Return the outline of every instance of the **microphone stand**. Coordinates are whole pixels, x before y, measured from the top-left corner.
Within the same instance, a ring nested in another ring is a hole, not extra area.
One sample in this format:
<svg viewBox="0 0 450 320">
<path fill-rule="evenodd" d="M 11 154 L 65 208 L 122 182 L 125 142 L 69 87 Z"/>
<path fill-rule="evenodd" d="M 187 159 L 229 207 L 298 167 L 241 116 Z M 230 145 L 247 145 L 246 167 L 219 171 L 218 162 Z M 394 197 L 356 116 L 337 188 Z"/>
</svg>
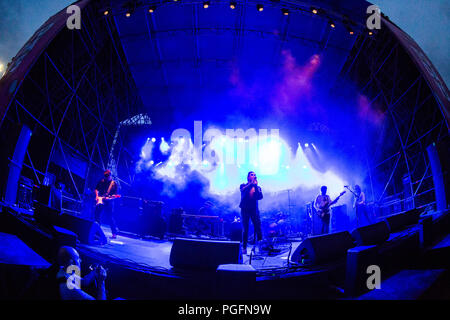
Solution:
<svg viewBox="0 0 450 320">
<path fill-rule="evenodd" d="M 344 188 L 348 189 L 357 199 L 358 197 L 358 195 L 347 186 L 344 186 Z"/>
</svg>

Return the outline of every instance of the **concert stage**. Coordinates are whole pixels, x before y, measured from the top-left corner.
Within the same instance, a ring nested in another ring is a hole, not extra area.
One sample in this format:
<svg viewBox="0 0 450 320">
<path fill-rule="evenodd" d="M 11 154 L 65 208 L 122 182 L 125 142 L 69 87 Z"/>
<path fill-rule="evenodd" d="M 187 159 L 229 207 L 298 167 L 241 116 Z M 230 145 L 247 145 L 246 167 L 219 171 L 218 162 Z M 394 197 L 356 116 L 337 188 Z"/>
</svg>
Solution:
<svg viewBox="0 0 450 320">
<path fill-rule="evenodd" d="M 116 286 L 121 287 L 119 296 L 134 299 L 213 299 L 227 297 L 235 299 L 245 298 L 258 299 L 282 299 L 286 298 L 305 299 L 347 299 L 351 296 L 348 281 L 352 276 L 347 273 L 352 269 L 349 256 L 313 265 L 305 265 L 290 262 L 293 254 L 303 241 L 289 241 L 273 245 L 281 251 L 277 253 L 264 250 L 259 254 L 251 254 L 250 244 L 248 250 L 249 255 L 243 255 L 240 264 L 251 265 L 256 271 L 255 281 L 249 289 L 235 283 L 225 287 L 217 271 L 197 269 L 185 270 L 174 268 L 170 265 L 170 255 L 173 242 L 169 240 L 139 239 L 130 234 L 123 234 L 113 240 L 109 239 L 108 244 L 100 246 L 79 245 L 78 249 L 86 262 L 104 264 L 110 271 L 112 295 Z M 449 255 L 448 240 L 444 239 L 436 244 L 423 246 L 423 232 L 420 224 L 394 227 L 395 216 L 385 218 L 391 221 L 391 227 L 398 229 L 389 234 L 388 238 L 377 246 L 378 256 L 376 260 L 383 270 L 382 280 L 391 279 L 386 283 L 385 290 L 389 290 L 389 283 L 397 284 L 394 276 L 401 270 L 413 269 L 412 275 L 419 278 L 422 273 L 431 277 L 422 279 L 422 283 L 429 283 L 415 289 L 415 298 L 420 298 L 426 288 L 434 286 L 449 275 L 445 271 L 449 264 L 445 262 Z M 444 214 L 435 214 L 427 216 L 433 221 L 435 236 L 448 232 L 449 213 Z M 389 293 L 378 292 L 367 294 L 367 299 L 378 299 L 389 298 Z M 108 237 L 111 235 L 108 227 L 102 226 L 103 230 Z M 316 243 L 317 255 L 320 250 L 320 243 Z M 397 297 L 401 296 L 401 289 L 396 289 Z M 425 270 L 433 268 L 439 271 L 434 272 Z M 235 274 L 236 279 L 243 275 Z M 367 247 L 355 247 L 356 250 Z M 365 295 L 359 297 L 364 300 Z M 358 294 L 352 296 L 358 298 Z M 153 288 L 148 290 L 142 288 Z"/>
<path fill-rule="evenodd" d="M 216 270 L 194 269 L 180 269 L 172 267 L 169 262 L 173 240 L 139 239 L 130 234 L 126 235 L 121 234 L 115 239 L 108 239 L 108 244 L 96 246 L 81 244 L 77 248 L 82 258 L 84 263 L 91 264 L 100 263 L 108 269 L 108 275 L 111 286 L 111 295 L 129 299 L 216 299 L 220 298 L 241 299 L 248 299 L 265 298 L 269 299 L 294 298 L 335 298 L 342 297 L 342 293 L 328 285 L 328 275 L 342 268 L 342 262 L 311 268 L 297 267 L 289 262 L 289 256 L 299 246 L 300 241 L 274 245 L 280 252 L 270 252 L 268 249 L 256 254 L 251 252 L 253 246 L 249 243 L 247 255 L 241 255 L 239 265 L 251 265 L 254 269 L 256 277 L 250 288 L 241 288 L 236 282 L 226 289 L 221 283 Z M 109 228 L 101 226 L 106 236 L 111 237 Z"/>
<path fill-rule="evenodd" d="M 126 233 L 122 233 L 115 239 L 108 239 L 108 244 L 101 246 L 80 245 L 83 251 L 88 250 L 102 257 L 108 257 L 108 260 L 113 259 L 117 261 L 117 259 L 132 262 L 142 267 L 148 267 L 148 271 L 157 270 L 164 271 L 171 275 L 171 266 L 169 261 L 171 248 L 173 242 L 169 240 L 143 239 L 134 234 Z M 251 264 L 257 271 L 264 271 L 287 267 L 289 254 L 294 251 L 300 243 L 300 241 L 276 244 L 275 245 L 283 248 L 278 249 L 280 253 L 272 252 L 265 250 L 260 254 L 254 254 L 250 255 L 253 246 L 249 244 L 247 255 L 243 255 L 242 260 L 242 264 Z M 102 225 L 102 229 L 108 238 L 112 235 L 108 227 Z"/>
<path fill-rule="evenodd" d="M 72 247 L 82 256 L 82 276 L 98 263 L 108 268 L 105 287 L 109 298 L 141 299 L 355 299 L 367 293 L 367 268 L 381 269 L 381 282 L 404 270 L 398 278 L 437 281 L 448 274 L 448 241 L 437 245 L 449 232 L 450 94 L 438 71 L 414 39 L 378 9 L 368 16 L 372 4 L 364 0 L 255 1 L 197 1 L 79 0 L 72 5 L 78 13 L 71 17 L 66 9 L 47 13 L 48 19 L 7 64 L 0 82 L 0 232 L 18 237 L 25 258 L 31 250 L 54 267 L 68 268 L 78 258 Z M 5 271 L 20 276 L 11 259 L 17 240 L 7 236 L 9 245 L 3 247 Z M 23 289 L 10 284 L 18 299 L 24 298 Z M 252 238 L 263 239 L 258 251 L 253 251 Z M 31 262 L 28 268 L 31 283 L 35 267 Z M 249 234 L 248 254 L 241 254 Z M 0 298 L 10 295 L 0 284 Z M 409 268 L 422 268 L 428 272 L 408 272 Z M 62 259 L 65 251 L 73 253 L 71 259 Z M 429 32 L 441 44 L 440 34 Z M 395 286 L 398 281 L 387 281 L 386 286 Z M 368 17 L 378 21 L 371 28 Z M 80 17 L 80 29 L 72 23 Z"/>
<path fill-rule="evenodd" d="M 352 231 L 353 242 L 346 248 L 344 232 L 306 238 L 302 241 L 281 239 L 269 246 L 264 246 L 261 252 L 253 254 L 249 243 L 248 254 L 241 256 L 236 264 L 227 264 L 212 268 L 206 268 L 198 262 L 195 268 L 180 268 L 171 266 L 171 256 L 175 239 L 166 237 L 162 240 L 148 237 L 143 239 L 133 234 L 121 232 L 116 239 L 109 239 L 111 234 L 108 226 L 102 226 L 102 230 L 108 238 L 108 243 L 92 245 L 83 241 L 73 244 L 82 258 L 82 275 L 90 272 L 90 267 L 101 263 L 107 270 L 106 286 L 109 298 L 165 300 L 206 299 L 389 299 L 394 296 L 399 299 L 446 298 L 450 293 L 448 265 L 450 255 L 449 238 L 450 211 L 419 215 L 412 211 L 382 218 L 378 223 L 357 229 L 359 234 Z M 39 269 L 45 270 L 54 260 L 55 249 L 65 241 L 70 241 L 76 234 L 62 228 L 52 229 L 36 221 L 31 217 L 4 207 L 0 215 L 3 238 L 8 239 L 2 248 L 2 267 L 10 277 L 18 277 L 19 270 L 27 270 L 27 279 L 21 280 L 28 285 L 37 279 L 32 270 Z M 368 264 L 375 264 L 381 268 L 382 291 L 370 292 L 357 286 L 366 283 L 367 275 L 364 268 Z M 19 298 L 45 299 L 44 294 L 27 293 L 26 287 L 15 291 Z M 299 252 L 314 258 L 313 263 L 301 262 L 298 257 Z M 223 243 L 231 242 L 191 237 L 193 241 Z M 412 292 L 406 283 L 415 279 L 420 280 Z M 378 227 L 381 223 L 390 225 L 387 233 Z M 199 248 L 192 255 L 192 261 L 198 259 L 198 252 L 206 249 Z M 40 264 L 28 263 L 32 257 L 38 257 Z M 376 241 L 377 245 L 364 245 L 360 242 Z M 225 251 L 217 252 L 219 256 L 226 255 Z M 12 246 L 17 252 L 12 256 Z M 335 255 L 338 250 L 341 254 Z"/>
</svg>

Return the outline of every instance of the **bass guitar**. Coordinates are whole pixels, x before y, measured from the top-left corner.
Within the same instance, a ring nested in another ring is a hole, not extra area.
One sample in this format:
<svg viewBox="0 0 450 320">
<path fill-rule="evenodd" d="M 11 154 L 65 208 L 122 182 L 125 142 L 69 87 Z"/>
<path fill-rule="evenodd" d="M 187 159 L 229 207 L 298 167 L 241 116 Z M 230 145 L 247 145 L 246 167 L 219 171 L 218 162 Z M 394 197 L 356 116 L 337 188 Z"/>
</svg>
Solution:
<svg viewBox="0 0 450 320">
<path fill-rule="evenodd" d="M 341 197 L 346 193 L 346 191 L 342 191 L 339 196 L 331 202 L 330 203 L 325 205 L 322 208 L 321 206 L 317 212 L 320 218 L 322 218 L 327 214 L 329 213 L 330 209 L 330 208 L 333 204 L 337 203 L 337 202 L 340 198 Z"/>
</svg>

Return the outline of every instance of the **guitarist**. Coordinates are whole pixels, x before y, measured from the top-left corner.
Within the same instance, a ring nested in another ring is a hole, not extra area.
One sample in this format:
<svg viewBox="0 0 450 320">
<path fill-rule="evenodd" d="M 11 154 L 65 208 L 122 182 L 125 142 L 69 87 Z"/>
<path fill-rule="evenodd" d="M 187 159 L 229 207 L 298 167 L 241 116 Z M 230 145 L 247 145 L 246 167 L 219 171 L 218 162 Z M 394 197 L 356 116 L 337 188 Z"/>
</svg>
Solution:
<svg viewBox="0 0 450 320">
<path fill-rule="evenodd" d="M 332 201 L 327 193 L 327 186 L 322 186 L 321 189 L 321 194 L 319 194 L 316 198 L 314 205 L 319 215 L 321 222 L 322 226 L 321 227 L 321 234 L 328 234 L 329 232 L 330 216 L 330 210 L 329 206 L 330 206 Z"/>
<path fill-rule="evenodd" d="M 99 181 L 95 189 L 96 202 L 97 204 L 95 210 L 95 220 L 101 225 L 101 215 L 104 210 L 106 215 L 109 220 L 112 233 L 112 239 L 115 239 L 117 236 L 117 229 L 115 220 L 113 214 L 113 208 L 112 201 L 108 200 L 104 200 L 100 204 L 100 197 L 112 196 L 117 194 L 117 183 L 112 179 L 110 170 L 106 170 L 104 173 L 104 178 Z"/>
</svg>

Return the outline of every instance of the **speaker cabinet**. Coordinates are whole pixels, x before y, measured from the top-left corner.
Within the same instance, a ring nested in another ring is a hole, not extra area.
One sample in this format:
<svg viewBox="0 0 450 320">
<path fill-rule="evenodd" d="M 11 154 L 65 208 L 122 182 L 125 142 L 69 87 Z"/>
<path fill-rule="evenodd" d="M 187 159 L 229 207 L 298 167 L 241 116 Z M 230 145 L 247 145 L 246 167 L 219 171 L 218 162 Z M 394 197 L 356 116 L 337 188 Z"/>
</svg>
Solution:
<svg viewBox="0 0 450 320">
<path fill-rule="evenodd" d="M 342 205 L 336 206 L 332 208 L 331 219 L 331 230 L 334 232 L 342 231 L 347 230 L 349 229 L 350 221 L 347 212 L 347 205 L 343 204 L 345 205 Z"/>
<path fill-rule="evenodd" d="M 51 225 L 60 227 L 74 232 L 82 243 L 93 245 L 105 244 L 107 241 L 105 234 L 98 223 L 94 221 L 66 214 L 61 214 L 56 210 L 40 204 L 36 204 L 34 215 L 35 219 L 40 223 L 49 226 Z"/>
<path fill-rule="evenodd" d="M 389 216 L 384 219 L 388 225 L 390 230 L 390 232 L 394 232 L 402 230 L 411 225 L 417 224 L 419 221 L 420 215 L 420 211 L 417 209 L 413 209 L 408 211 L 401 213 Z"/>
<path fill-rule="evenodd" d="M 389 231 L 389 227 L 385 220 L 377 223 L 357 228 L 352 231 L 351 235 L 355 241 L 357 246 L 366 246 L 380 244 L 389 239 L 390 232 Z"/>
<path fill-rule="evenodd" d="M 210 269 L 215 270 L 219 265 L 226 264 L 235 264 L 239 263 L 240 255 L 240 242 L 236 241 L 221 241 L 199 240 L 178 238 L 174 240 L 170 255 L 170 263 L 173 267 L 183 269 Z"/>
<path fill-rule="evenodd" d="M 354 247 L 353 239 L 348 231 L 340 232 L 317 236 L 315 236 L 305 239 L 297 248 L 291 256 L 291 262 L 306 265 L 314 265 L 328 262 L 340 259 L 346 256 L 348 249 Z"/>
</svg>

